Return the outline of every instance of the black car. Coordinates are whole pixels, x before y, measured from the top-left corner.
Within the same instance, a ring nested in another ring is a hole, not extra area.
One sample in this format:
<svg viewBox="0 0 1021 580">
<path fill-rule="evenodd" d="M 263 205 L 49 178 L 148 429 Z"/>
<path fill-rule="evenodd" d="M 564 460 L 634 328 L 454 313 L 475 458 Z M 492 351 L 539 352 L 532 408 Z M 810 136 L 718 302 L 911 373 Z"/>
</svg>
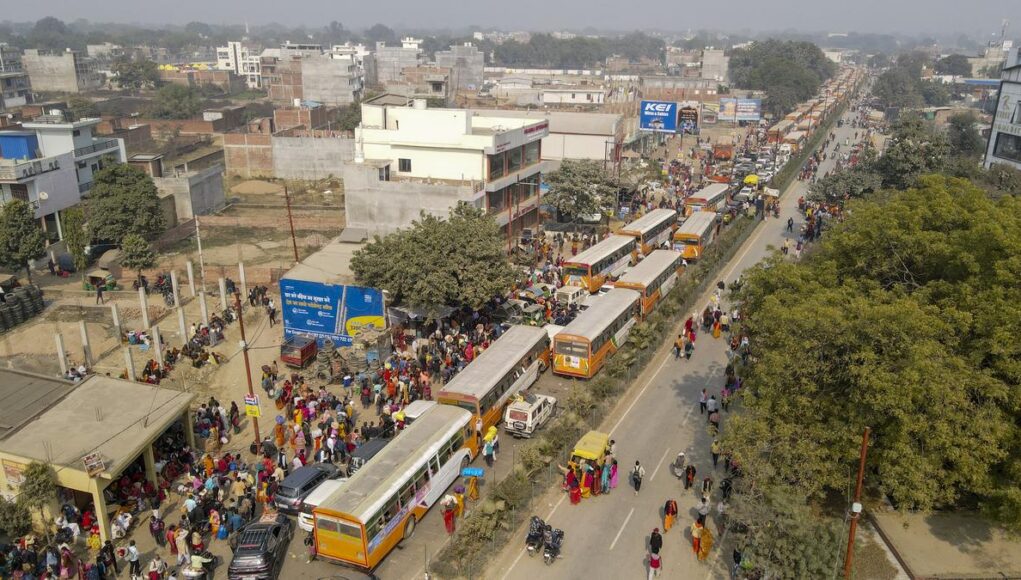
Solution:
<svg viewBox="0 0 1021 580">
<path fill-rule="evenodd" d="M 238 534 L 233 556 L 228 568 L 228 580 L 270 580 L 276 578 L 286 557 L 288 545 L 293 535 L 294 529 L 292 522 L 283 514 L 270 512 L 242 529 Z"/>
<path fill-rule="evenodd" d="M 294 471 L 281 482 L 273 502 L 277 509 L 287 514 L 296 515 L 301 509 L 302 503 L 317 486 L 327 479 L 335 479 L 341 475 L 340 469 L 335 465 L 328 463 L 314 463 L 302 467 Z"/>
</svg>

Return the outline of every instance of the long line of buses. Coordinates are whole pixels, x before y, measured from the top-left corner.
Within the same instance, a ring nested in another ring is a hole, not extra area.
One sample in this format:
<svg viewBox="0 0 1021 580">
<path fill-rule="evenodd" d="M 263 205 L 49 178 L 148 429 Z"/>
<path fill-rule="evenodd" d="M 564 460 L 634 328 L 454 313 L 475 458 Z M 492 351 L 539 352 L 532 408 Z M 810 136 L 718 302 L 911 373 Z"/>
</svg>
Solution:
<svg viewBox="0 0 1021 580">
<path fill-rule="evenodd" d="M 688 199 L 692 209 L 685 208 L 686 219 L 679 227 L 675 210 L 655 209 L 575 257 L 564 265 L 564 283 L 582 286 L 594 294 L 609 280 L 614 279 L 613 289 L 593 299 L 590 305 L 551 339 L 545 327 L 512 326 L 436 394 L 437 405 L 422 415 L 326 500 L 313 509 L 314 533 L 318 556 L 367 571 L 375 568 L 398 543 L 414 534 L 417 523 L 479 453 L 483 444 L 476 430 L 479 419 L 484 433 L 499 423 L 509 399 L 536 381 L 541 371 L 550 365 L 557 374 L 588 379 L 594 376 L 627 339 L 632 326 L 649 315 L 674 286 L 687 261 L 696 261 L 715 236 L 716 210 L 726 203 L 726 189 L 713 184 Z M 624 274 L 624 270 L 636 260 L 637 264 Z"/>
</svg>

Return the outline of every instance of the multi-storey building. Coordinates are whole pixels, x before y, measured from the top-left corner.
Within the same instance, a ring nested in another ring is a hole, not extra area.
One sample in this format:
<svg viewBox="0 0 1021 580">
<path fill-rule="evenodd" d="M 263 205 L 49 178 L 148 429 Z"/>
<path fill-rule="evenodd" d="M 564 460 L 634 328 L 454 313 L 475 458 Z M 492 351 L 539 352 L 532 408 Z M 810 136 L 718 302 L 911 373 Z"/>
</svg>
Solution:
<svg viewBox="0 0 1021 580">
<path fill-rule="evenodd" d="M 229 41 L 225 47 L 217 47 L 216 51 L 217 65 L 218 70 L 228 70 L 243 78 L 247 87 L 251 89 L 262 89 L 261 60 L 259 52 L 251 49 L 242 42 L 234 41 Z"/>
<path fill-rule="evenodd" d="M 95 61 L 75 51 L 53 52 L 41 51 L 37 49 L 27 49 L 22 56 L 22 62 L 24 69 L 29 75 L 33 89 L 37 91 L 46 91 L 72 93 L 84 92 L 101 88 L 105 81 L 104 76 L 97 70 Z"/>
</svg>

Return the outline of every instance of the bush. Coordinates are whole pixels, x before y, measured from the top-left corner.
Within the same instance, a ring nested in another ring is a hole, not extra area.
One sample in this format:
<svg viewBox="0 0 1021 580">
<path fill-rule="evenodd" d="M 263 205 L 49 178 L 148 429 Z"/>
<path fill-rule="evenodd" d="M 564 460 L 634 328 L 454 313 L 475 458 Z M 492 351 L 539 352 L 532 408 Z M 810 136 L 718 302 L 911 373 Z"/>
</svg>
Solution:
<svg viewBox="0 0 1021 580">
<path fill-rule="evenodd" d="M 566 402 L 566 407 L 570 412 L 584 416 L 588 416 L 589 412 L 598 404 L 585 384 L 575 384 L 570 390 Z"/>
</svg>

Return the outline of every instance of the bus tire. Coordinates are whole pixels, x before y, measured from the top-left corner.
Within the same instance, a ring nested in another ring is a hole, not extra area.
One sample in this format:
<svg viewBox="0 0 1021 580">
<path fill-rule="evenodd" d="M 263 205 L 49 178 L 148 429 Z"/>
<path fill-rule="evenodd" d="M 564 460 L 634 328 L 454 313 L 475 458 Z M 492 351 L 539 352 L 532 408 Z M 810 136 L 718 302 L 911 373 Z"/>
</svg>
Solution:
<svg viewBox="0 0 1021 580">
<path fill-rule="evenodd" d="M 413 537 L 416 528 L 417 522 L 415 516 L 411 515 L 409 519 L 404 528 L 404 533 L 402 538 L 402 542 L 408 540 Z"/>
</svg>

